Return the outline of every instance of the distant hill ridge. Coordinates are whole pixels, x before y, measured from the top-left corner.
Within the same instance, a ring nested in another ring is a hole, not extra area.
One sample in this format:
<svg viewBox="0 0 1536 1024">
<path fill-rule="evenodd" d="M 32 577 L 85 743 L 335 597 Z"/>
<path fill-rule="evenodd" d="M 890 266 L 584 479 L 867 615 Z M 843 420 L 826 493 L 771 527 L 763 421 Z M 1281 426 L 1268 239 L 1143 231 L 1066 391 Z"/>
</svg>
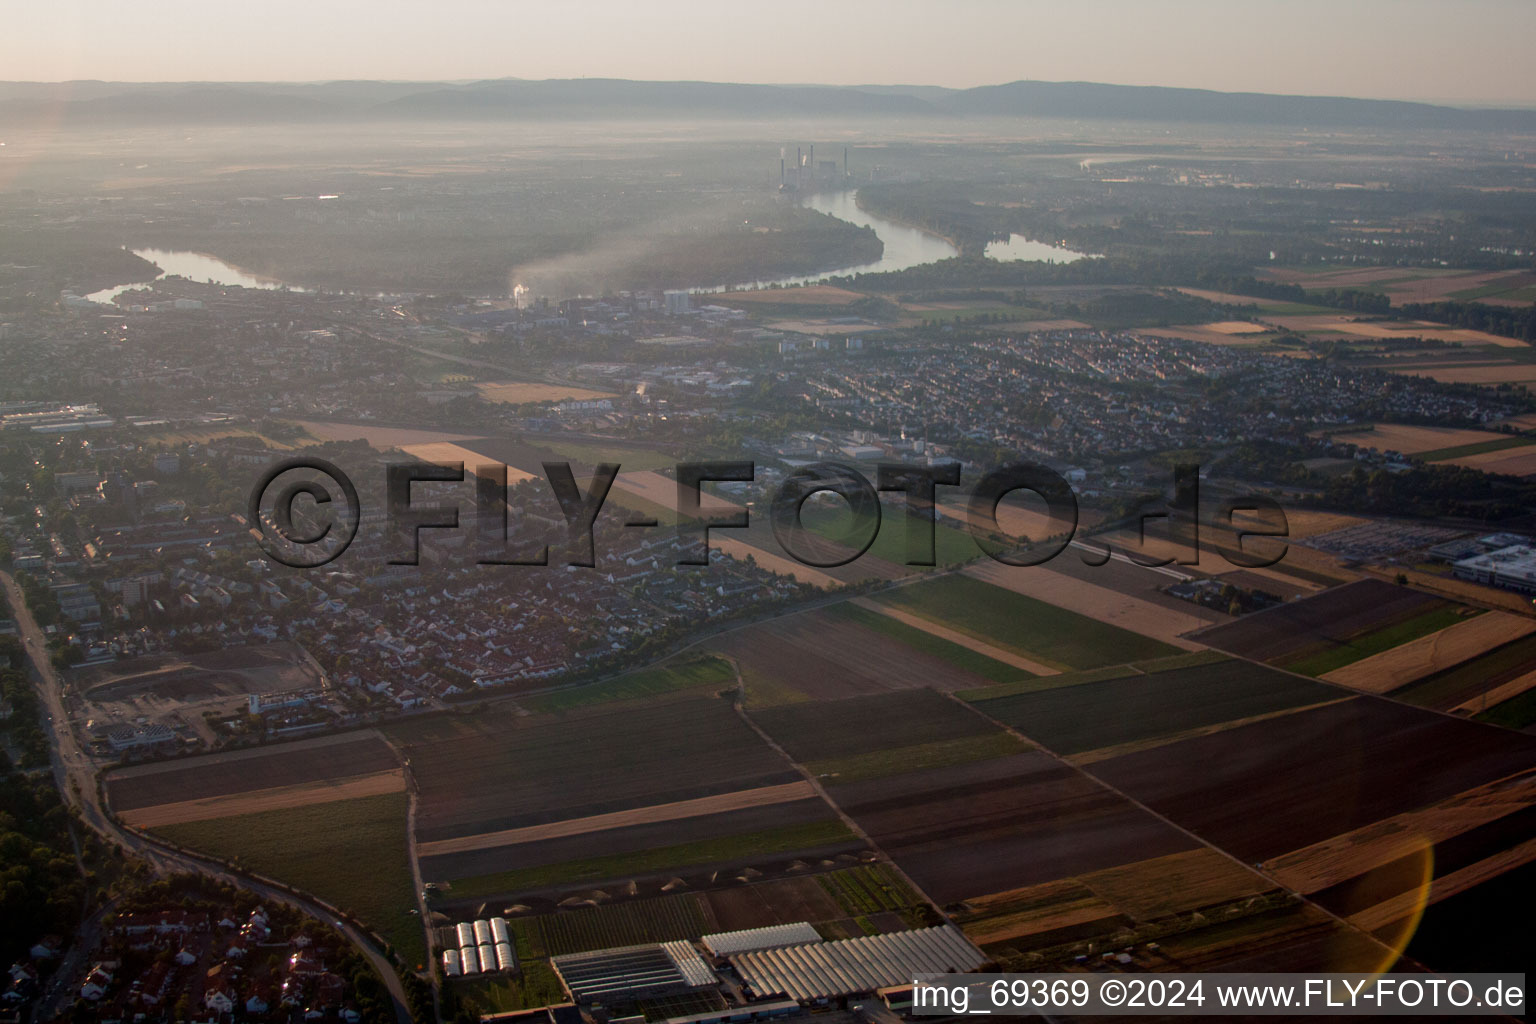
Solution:
<svg viewBox="0 0 1536 1024">
<path fill-rule="evenodd" d="M 641 115 L 663 117 L 1038 117 L 1332 127 L 1423 128 L 1504 131 L 1536 131 L 1536 110 L 1466 109 L 1403 101 L 1284 95 L 1090 83 L 1022 81 L 962 90 L 927 86 L 758 85 L 685 81 L 665 82 L 588 78 L 543 80 L 502 79 L 467 82 L 342 81 L 319 83 L 117 83 L 93 81 L 62 83 L 0 82 L 0 123 L 205 122 L 299 122 L 341 120 L 488 120 L 579 119 Z"/>
</svg>

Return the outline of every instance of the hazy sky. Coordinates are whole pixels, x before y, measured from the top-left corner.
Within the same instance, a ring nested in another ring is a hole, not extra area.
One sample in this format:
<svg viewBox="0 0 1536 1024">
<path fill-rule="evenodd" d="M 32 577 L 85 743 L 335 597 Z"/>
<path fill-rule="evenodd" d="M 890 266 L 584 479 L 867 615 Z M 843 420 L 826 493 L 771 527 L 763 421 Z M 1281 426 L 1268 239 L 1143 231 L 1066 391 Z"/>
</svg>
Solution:
<svg viewBox="0 0 1536 1024">
<path fill-rule="evenodd" d="M 952 0 L 944 4 L 911 0 L 622 0 L 524 3 L 517 0 L 258 0 L 242 4 L 227 0 L 16 0 L 0 16 L 0 78 L 14 80 L 323 80 L 345 78 L 428 79 L 594 77 L 968 86 L 1033 78 L 1283 92 L 1536 105 L 1536 0 Z"/>
</svg>

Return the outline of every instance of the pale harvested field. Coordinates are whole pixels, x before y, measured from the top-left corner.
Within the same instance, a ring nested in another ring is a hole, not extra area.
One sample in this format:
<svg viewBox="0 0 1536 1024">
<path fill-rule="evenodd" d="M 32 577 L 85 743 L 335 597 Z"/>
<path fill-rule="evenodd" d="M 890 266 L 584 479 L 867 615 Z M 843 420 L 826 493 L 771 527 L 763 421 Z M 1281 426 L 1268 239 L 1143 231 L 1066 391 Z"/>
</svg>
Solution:
<svg viewBox="0 0 1536 1024">
<path fill-rule="evenodd" d="M 1202 524 L 1197 562 L 1191 565 L 1177 565 L 1172 567 L 1194 575 L 1222 576 L 1235 573 L 1266 578 L 1291 588 L 1319 592 L 1329 584 L 1293 575 L 1285 570 L 1290 567 L 1322 575 L 1337 582 L 1346 582 L 1360 577 L 1358 573 L 1339 568 L 1336 557 L 1289 542 L 1295 538 L 1264 539 L 1250 537 L 1243 549 L 1252 552 L 1268 552 L 1276 543 L 1286 543 L 1286 553 L 1274 567 L 1246 568 L 1233 565 L 1217 548 L 1237 549 L 1236 538 L 1232 531 L 1210 524 Z M 1172 546 L 1150 536 L 1144 549 L 1139 547 L 1133 532 L 1117 531 L 1094 539 L 1105 541 L 1119 551 L 1135 551 L 1150 557 L 1160 557 L 1177 554 Z M 1240 530 L 1243 525 L 1243 516 L 1235 516 Z M 1286 523 L 1291 521 L 1287 510 Z"/>
<path fill-rule="evenodd" d="M 1451 710 L 1452 714 L 1476 714 L 1519 695 L 1536 686 L 1536 671 L 1532 671 L 1466 701 Z"/>
<path fill-rule="evenodd" d="M 464 434 L 356 423 L 336 423 L 312 421 L 295 421 L 314 437 L 322 441 L 342 441 L 363 440 L 379 451 L 410 445 L 475 440 L 479 435 Z"/>
<path fill-rule="evenodd" d="M 1301 893 L 1316 892 L 1520 810 L 1536 802 L 1536 774 L 1529 772 L 1464 791 L 1430 806 L 1386 818 L 1271 859 L 1261 865 L 1270 876 L 1288 888 Z"/>
<path fill-rule="evenodd" d="M 726 553 L 737 559 L 744 560 L 750 555 L 758 565 L 774 573 L 791 577 L 798 581 L 824 590 L 835 588 L 842 585 L 839 580 L 815 568 L 804 565 L 786 556 L 755 547 L 738 538 L 730 536 L 729 531 L 711 531 L 710 536 L 710 547 Z"/>
<path fill-rule="evenodd" d="M 1069 524 L 1053 522 L 1043 511 L 1017 504 L 1011 498 L 999 503 L 997 510 L 997 525 L 1009 536 L 1040 540 L 1055 533 L 1064 533 Z M 937 502 L 940 515 L 948 518 L 962 529 L 974 528 L 978 534 L 987 535 L 991 530 L 991 524 L 971 516 L 967 500 L 959 496 L 946 499 L 942 498 Z M 1081 532 L 1092 528 L 1103 519 L 1098 512 L 1080 509 L 1077 531 Z"/>
<path fill-rule="evenodd" d="M 1031 332 L 1039 332 L 1088 329 L 1091 325 L 1083 322 L 1070 319 L 1045 319 L 1041 320 L 1018 321 L 1008 325 L 1016 329 Z"/>
<path fill-rule="evenodd" d="M 1381 267 L 1348 269 L 1313 273 L 1285 270 L 1270 270 L 1260 275 L 1269 279 L 1301 284 L 1309 288 L 1342 287 L 1377 285 L 1396 304 L 1439 301 L 1450 298 L 1457 293 L 1500 283 L 1515 290 L 1530 282 L 1530 272 L 1519 270 L 1492 271 Z M 1498 296 L 1488 296 L 1476 301 L 1494 301 Z"/>
<path fill-rule="evenodd" d="M 1287 510 L 1287 520 L 1290 530 L 1290 537 L 1299 540 L 1361 524 L 1367 521 L 1363 518 L 1345 514 L 1298 508 Z M 1263 522 L 1258 516 L 1250 512 L 1236 512 L 1232 521 L 1238 526 L 1262 526 Z"/>
<path fill-rule="evenodd" d="M 463 463 L 467 475 L 478 473 L 480 467 L 497 465 L 495 460 L 452 442 L 434 442 L 421 444 L 413 444 L 402 447 L 401 451 L 424 462 L 440 464 Z M 507 466 L 507 485 L 514 485 L 525 480 L 535 479 L 533 474 L 513 466 Z"/>
<path fill-rule="evenodd" d="M 1505 439 L 1507 435 L 1494 432 L 1471 429 L 1382 423 L 1367 431 L 1350 431 L 1331 434 L 1335 440 L 1378 450 L 1393 450 L 1409 455 L 1430 451 Z"/>
<path fill-rule="evenodd" d="M 768 303 L 775 305 L 848 305 L 866 298 L 863 294 L 828 285 L 810 285 L 793 288 L 727 292 L 717 297 L 722 305 Z"/>
<path fill-rule="evenodd" d="M 1271 301 L 1257 297 L 1204 289 L 1180 287 L 1175 290 L 1185 294 L 1219 304 L 1242 306 L 1255 306 Z"/>
<path fill-rule="evenodd" d="M 1375 571 L 1368 574 L 1391 581 L 1397 572 L 1403 573 L 1415 587 L 1460 601 L 1482 606 L 1493 606 L 1528 614 L 1531 608 L 1529 599 L 1517 593 L 1462 580 L 1446 575 L 1438 575 L 1407 567 L 1398 567 L 1395 572 Z"/>
<path fill-rule="evenodd" d="M 1273 317 L 1272 321 L 1289 330 L 1306 333 L 1333 333 L 1373 339 L 1415 337 L 1429 338 L 1475 345 L 1490 345 L 1509 348 L 1525 347 L 1525 343 L 1517 339 L 1503 337 L 1480 331 L 1451 327 L 1426 321 L 1393 320 L 1389 321 L 1357 321 L 1352 314 L 1332 314 L 1282 315 Z"/>
<path fill-rule="evenodd" d="M 1153 328 L 1138 328 L 1128 332 L 1138 337 L 1147 339 L 1168 338 L 1211 344 L 1231 346 L 1254 346 L 1268 342 L 1270 330 L 1261 326 L 1243 323 L 1242 326 L 1253 330 L 1238 332 L 1219 329 L 1224 324 L 1192 324 Z"/>
<path fill-rule="evenodd" d="M 639 825 L 673 821 L 814 798 L 819 794 L 809 781 L 800 781 L 560 821 L 419 844 L 418 855 L 424 857 L 481 850 L 579 835 Z"/>
<path fill-rule="evenodd" d="M 1137 920 L 1149 920 L 1189 911 L 1257 894 L 1274 888 L 1269 880 L 1214 850 L 1203 847 L 1099 871 L 1080 876 L 1079 880 L 1115 906 Z"/>
<path fill-rule="evenodd" d="M 1427 903 L 1432 904 L 1466 891 L 1507 871 L 1536 860 L 1536 839 L 1532 839 L 1514 848 L 1501 852 L 1456 871 L 1436 878 L 1430 883 Z M 1368 931 L 1378 931 L 1397 921 L 1412 917 L 1420 901 L 1420 892 L 1408 892 L 1350 916 L 1347 920 L 1354 925 Z"/>
<path fill-rule="evenodd" d="M 1287 268 L 1265 268 L 1256 275 L 1268 280 L 1300 284 L 1308 288 L 1341 287 L 1359 287 L 1397 278 L 1412 276 L 1415 272 L 1414 268 L 1382 267 L 1304 270 Z"/>
<path fill-rule="evenodd" d="M 678 485 L 676 481 L 652 470 L 620 472 L 614 483 L 615 488 L 651 503 L 676 512 L 678 505 Z M 701 497 L 702 514 L 706 516 L 740 511 L 742 506 L 719 496 L 705 493 Z"/>
<path fill-rule="evenodd" d="M 1326 681 L 1369 693 L 1382 694 L 1433 673 L 1460 663 L 1495 647 L 1536 631 L 1536 620 L 1498 611 L 1490 611 L 1327 673 L 1322 678 Z"/>
<path fill-rule="evenodd" d="M 479 382 L 473 385 L 485 401 L 513 404 L 537 402 L 552 402 L 569 399 L 612 398 L 614 393 L 572 386 L 543 383 L 513 381 Z"/>
<path fill-rule="evenodd" d="M 1447 461 L 1451 464 L 1473 468 L 1486 472 L 1522 476 L 1536 474 L 1536 446 L 1525 446 L 1467 456 Z"/>
<path fill-rule="evenodd" d="M 1501 422 L 1523 431 L 1532 430 L 1536 430 L 1536 413 L 1531 413 L 1512 417 Z"/>
<path fill-rule="evenodd" d="M 1510 363 L 1472 365 L 1453 363 L 1398 368 L 1389 366 L 1385 367 L 1395 374 L 1425 377 L 1443 383 L 1494 384 L 1509 383 L 1528 383 L 1536 380 L 1536 364 Z"/>
<path fill-rule="evenodd" d="M 887 605 L 864 598 L 853 598 L 852 603 L 857 606 L 889 617 L 904 624 L 949 641 L 993 659 L 1041 676 L 1060 674 L 1060 670 L 988 644 L 924 618 Z"/>
<path fill-rule="evenodd" d="M 1189 651 L 1204 650 L 1204 645 L 1183 638 L 1181 634 L 1209 625 L 1208 621 L 1195 615 L 1165 607 L 1051 570 L 1048 566 L 1014 567 L 987 560 L 964 570 L 967 575 L 1079 614 L 1163 641 Z"/>
<path fill-rule="evenodd" d="M 1086 925 L 1101 921 L 1112 922 L 1116 916 L 1115 908 L 1074 879 L 1064 879 L 1023 888 L 966 899 L 970 912 L 956 917 L 968 939 L 979 945 L 994 943 Z"/>
<path fill-rule="evenodd" d="M 239 794 L 156 805 L 122 812 L 119 816 L 129 825 L 149 829 L 176 824 L 326 803 L 404 791 L 405 786 L 402 768 L 388 771 L 267 789 L 254 790 Z"/>
</svg>

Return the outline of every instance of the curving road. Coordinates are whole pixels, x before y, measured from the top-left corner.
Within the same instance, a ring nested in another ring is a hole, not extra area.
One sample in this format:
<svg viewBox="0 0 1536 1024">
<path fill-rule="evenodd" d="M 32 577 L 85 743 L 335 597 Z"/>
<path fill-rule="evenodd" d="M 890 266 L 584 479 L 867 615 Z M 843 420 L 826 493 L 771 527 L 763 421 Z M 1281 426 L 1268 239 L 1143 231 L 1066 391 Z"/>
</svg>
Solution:
<svg viewBox="0 0 1536 1024">
<path fill-rule="evenodd" d="M 392 999 L 398 1024 L 413 1024 L 402 983 L 394 967 L 361 931 L 313 902 L 249 878 L 236 875 L 218 863 L 189 855 L 117 824 L 104 804 L 96 782 L 97 765 L 81 744 L 65 708 L 62 683 L 49 660 L 45 636 L 27 606 L 20 588 L 11 574 L 0 569 L 0 588 L 10 604 L 24 647 L 32 663 L 43 707 L 43 727 L 49 739 L 53 774 L 58 791 L 83 822 L 111 842 L 147 862 L 156 873 L 181 872 L 199 873 L 241 887 L 270 901 L 284 903 L 337 928 L 380 975 Z"/>
</svg>

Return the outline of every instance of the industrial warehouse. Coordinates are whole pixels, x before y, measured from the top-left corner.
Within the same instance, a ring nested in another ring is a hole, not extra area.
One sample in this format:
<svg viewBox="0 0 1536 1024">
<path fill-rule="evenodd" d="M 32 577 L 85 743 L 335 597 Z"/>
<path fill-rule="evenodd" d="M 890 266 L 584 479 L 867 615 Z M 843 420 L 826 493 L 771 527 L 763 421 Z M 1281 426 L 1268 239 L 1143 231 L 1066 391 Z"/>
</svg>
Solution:
<svg viewBox="0 0 1536 1024">
<path fill-rule="evenodd" d="M 550 961 L 571 1002 L 586 1009 L 601 1009 L 615 1018 L 644 1002 L 647 1017 L 673 1024 L 717 1024 L 782 1017 L 851 996 L 871 996 L 897 1003 L 918 974 L 974 971 L 986 957 L 955 928 L 949 925 L 824 942 L 811 924 L 799 922 L 703 936 L 696 944 L 682 940 L 619 947 L 553 957 Z M 667 1015 L 653 1013 L 658 1004 L 677 1008 Z M 473 944 L 460 950 L 461 961 L 475 954 Z M 462 925 L 471 938 L 475 938 L 473 925 Z"/>
</svg>

